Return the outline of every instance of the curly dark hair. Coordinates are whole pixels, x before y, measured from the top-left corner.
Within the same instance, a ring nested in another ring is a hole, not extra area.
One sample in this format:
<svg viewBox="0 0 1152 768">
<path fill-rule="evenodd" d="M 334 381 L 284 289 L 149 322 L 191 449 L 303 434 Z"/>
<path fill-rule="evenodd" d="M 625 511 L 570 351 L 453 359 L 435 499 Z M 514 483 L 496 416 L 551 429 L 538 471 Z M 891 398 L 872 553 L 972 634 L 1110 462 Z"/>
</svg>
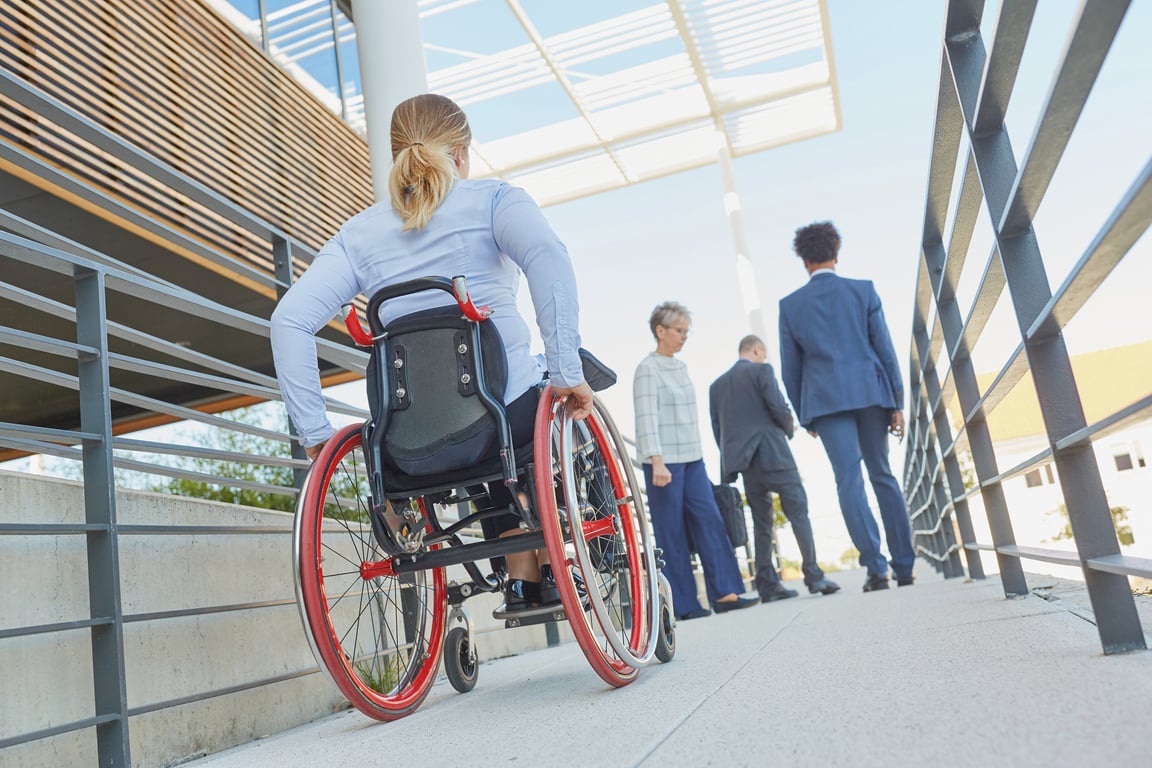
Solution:
<svg viewBox="0 0 1152 768">
<path fill-rule="evenodd" d="M 811 223 L 796 230 L 793 242 L 793 249 L 806 263 L 815 264 L 827 262 L 837 258 L 841 243 L 841 238 L 835 226 L 829 221 Z"/>
</svg>

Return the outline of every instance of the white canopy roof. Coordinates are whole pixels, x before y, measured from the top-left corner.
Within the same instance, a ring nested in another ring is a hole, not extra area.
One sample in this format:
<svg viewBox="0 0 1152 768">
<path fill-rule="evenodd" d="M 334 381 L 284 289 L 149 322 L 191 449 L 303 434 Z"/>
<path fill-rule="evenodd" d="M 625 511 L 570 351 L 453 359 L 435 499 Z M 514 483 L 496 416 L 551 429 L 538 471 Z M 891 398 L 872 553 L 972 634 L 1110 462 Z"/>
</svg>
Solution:
<svg viewBox="0 0 1152 768">
<path fill-rule="evenodd" d="M 425 48 L 429 90 L 450 96 L 468 111 L 474 132 L 473 176 L 500 176 L 527 188 L 542 205 L 553 204 L 713 163 L 725 147 L 732 158 L 838 130 L 841 122 L 826 0 L 416 0 Z M 333 16 L 331 0 L 269 0 L 265 24 L 270 52 L 303 79 L 332 83 L 323 94 L 353 126 L 363 127 L 363 105 L 354 58 L 355 29 L 343 12 Z M 236 20 L 259 40 L 259 22 L 229 9 Z M 331 71 L 333 41 L 339 42 L 344 70 Z M 343 100 L 336 93 L 336 80 L 342 79 Z M 209 0 L 221 8 L 227 0 Z"/>
<path fill-rule="evenodd" d="M 553 204 L 713 163 L 723 146 L 735 157 L 838 130 L 841 124 L 825 2 L 821 0 L 668 0 L 664 2 L 565 2 L 566 29 L 539 30 L 530 11 L 548 6 L 548 17 L 555 15 L 556 0 L 419 0 L 428 58 L 428 89 L 451 97 L 468 111 L 474 128 L 473 176 L 499 176 L 527 188 L 541 204 Z M 508 26 L 504 40 L 524 40 L 489 52 L 439 44 L 441 31 L 467 29 L 475 13 Z M 486 119 L 496 109 L 504 119 Z"/>
</svg>

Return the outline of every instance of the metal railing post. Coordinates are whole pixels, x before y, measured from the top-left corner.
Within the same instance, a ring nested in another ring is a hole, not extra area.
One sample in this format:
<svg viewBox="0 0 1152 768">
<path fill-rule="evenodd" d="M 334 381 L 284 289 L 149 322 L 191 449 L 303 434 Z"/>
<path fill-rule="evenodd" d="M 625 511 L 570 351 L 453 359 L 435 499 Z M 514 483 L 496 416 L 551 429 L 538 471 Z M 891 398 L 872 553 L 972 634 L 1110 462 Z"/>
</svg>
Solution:
<svg viewBox="0 0 1152 768">
<path fill-rule="evenodd" d="M 90 628 L 96 717 L 106 719 L 96 725 L 99 766 L 130 766 L 130 757 L 122 616 L 112 443 L 110 386 L 104 278 L 101 272 L 87 268 L 77 268 L 75 274 L 77 343 L 97 350 L 96 354 L 80 356 L 78 367 L 81 431 L 100 436 L 84 440 L 82 452 L 86 523 L 101 527 L 86 534 L 90 614 L 97 622 Z"/>
<path fill-rule="evenodd" d="M 271 245 L 273 257 L 273 270 L 276 281 L 277 300 L 281 299 L 292 283 L 294 278 L 292 268 L 291 243 L 283 237 L 273 234 L 271 238 Z M 307 455 L 304 448 L 298 440 L 293 439 L 290 444 L 291 456 L 295 459 L 307 461 Z M 293 467 L 293 484 L 298 490 L 302 488 L 308 473 L 307 469 Z M 296 427 L 288 417 L 288 431 L 295 438 L 299 435 Z"/>
<path fill-rule="evenodd" d="M 1044 262 L 1032 226 L 1032 216 L 1054 171 L 1129 3 L 1125 2 L 1083 4 L 1045 111 L 1051 120 L 1046 130 L 1038 130 L 1026 155 L 1026 168 L 1018 168 L 1003 118 L 1010 88 L 993 87 L 985 99 L 980 96 L 986 57 L 979 34 L 965 40 L 956 35 L 944 46 L 953 65 L 975 163 L 993 229 L 997 250 L 1024 347 L 1050 445 L 1088 426 L 1061 331 L 1055 330 L 1042 339 L 1028 335 L 1052 298 Z M 1080 561 L 1119 553 L 1119 545 L 1095 456 L 1088 445 L 1080 444 L 1053 451 Z M 1085 568 L 1085 577 L 1105 654 L 1145 648 L 1144 636 L 1126 576 Z M 1026 30 L 1031 20 L 1031 9 L 1022 4 L 1019 23 Z M 1009 20 L 1018 9 L 1006 6 L 1002 12 Z"/>
<path fill-rule="evenodd" d="M 950 546 L 945 525 L 951 509 L 974 578 L 983 576 L 978 550 L 995 551 L 1006 596 L 1027 594 L 1022 562 L 1025 558 L 1081 567 L 1105 654 L 1146 647 L 1127 576 L 1152 574 L 1152 561 L 1122 553 L 1092 442 L 1126 427 L 1152 408 L 1150 395 L 1088 424 L 1062 330 L 1152 223 L 1152 162 L 1148 162 L 1057 291 L 1053 291 L 1032 224 L 1131 3 L 1126 0 L 1086 0 L 1082 4 L 1019 167 L 1004 120 L 1037 8 L 1037 0 L 1006 0 L 1000 5 L 990 52 L 981 34 L 982 0 L 952 0 L 948 3 L 913 323 L 910 375 L 915 416 L 905 467 L 905 492 L 914 502 L 916 515 L 938 524 L 919 528 L 924 550 Z M 1003 485 L 1049 461 L 1055 462 L 1076 552 L 1017 545 Z M 1044 425 L 1026 436 L 1044 438 L 1045 447 L 1007 470 L 1000 469 L 988 420 L 1029 376 Z M 1003 297 L 1014 314 L 1020 343 L 982 390 L 971 356 Z M 962 317 L 956 294 L 982 210 L 988 215 L 993 243 L 967 316 Z M 986 509 L 992 545 L 975 542 L 959 451 L 966 442 Z M 946 376 L 936 370 L 936 360 L 947 357 Z M 965 163 L 954 195 L 959 160 Z M 962 426 L 952 429 L 957 405 Z"/>
</svg>

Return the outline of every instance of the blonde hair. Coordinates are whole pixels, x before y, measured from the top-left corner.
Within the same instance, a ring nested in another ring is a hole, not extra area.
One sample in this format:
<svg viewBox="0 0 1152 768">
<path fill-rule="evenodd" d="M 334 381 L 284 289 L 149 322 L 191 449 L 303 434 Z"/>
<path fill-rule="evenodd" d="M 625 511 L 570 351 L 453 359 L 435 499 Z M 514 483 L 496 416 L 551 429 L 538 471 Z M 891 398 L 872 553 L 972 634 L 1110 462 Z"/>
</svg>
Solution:
<svg viewBox="0 0 1152 768">
<path fill-rule="evenodd" d="M 391 204 L 404 221 L 403 230 L 421 229 L 428 223 L 451 189 L 456 179 L 453 151 L 460 147 L 467 149 L 471 142 L 471 133 L 465 114 L 452 100 L 438 94 L 423 94 L 404 101 L 395 108 L 391 121 L 391 144 L 393 163 L 388 182 Z"/>
<path fill-rule="evenodd" d="M 691 314 L 685 306 L 677 302 L 667 301 L 655 307 L 650 316 L 649 323 L 651 332 L 654 338 L 659 341 L 656 330 L 658 326 L 671 327 L 668 325 L 677 318 L 681 318 L 690 322 Z"/>
</svg>

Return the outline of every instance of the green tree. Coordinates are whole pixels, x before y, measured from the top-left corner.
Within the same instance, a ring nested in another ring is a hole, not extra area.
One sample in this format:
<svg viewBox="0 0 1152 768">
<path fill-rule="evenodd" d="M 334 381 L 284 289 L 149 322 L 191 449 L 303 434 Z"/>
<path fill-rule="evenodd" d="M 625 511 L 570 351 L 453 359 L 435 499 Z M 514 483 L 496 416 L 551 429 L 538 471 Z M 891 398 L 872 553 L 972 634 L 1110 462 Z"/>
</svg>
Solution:
<svg viewBox="0 0 1152 768">
<path fill-rule="evenodd" d="M 261 491 L 184 478 L 173 478 L 165 482 L 152 484 L 150 490 L 162 493 L 289 512 L 295 507 L 294 495 Z M 293 470 L 289 467 L 211 459 L 199 457 L 185 457 L 175 466 L 184 470 L 293 489 Z M 246 454 L 257 460 L 261 457 L 290 457 L 291 451 L 288 443 L 246 433 L 223 429 L 214 429 L 194 434 L 191 439 L 200 446 L 221 451 Z M 273 417 L 264 409 L 254 407 L 238 409 L 230 414 L 236 422 L 257 426 L 268 426 Z"/>
<path fill-rule="evenodd" d="M 1110 511 L 1118 540 L 1121 545 L 1132 545 L 1134 541 L 1134 536 L 1131 526 L 1127 523 L 1128 519 L 1129 508 L 1121 506 L 1110 507 Z M 1065 504 L 1060 504 L 1055 510 L 1051 510 L 1047 515 L 1060 517 L 1063 525 L 1058 532 L 1046 541 L 1051 542 L 1063 540 L 1072 540 L 1074 537 L 1068 512 Z"/>
<path fill-rule="evenodd" d="M 780 497 L 778 494 L 772 494 L 773 514 L 773 518 L 774 530 L 779 530 L 789 524 L 787 518 L 784 514 Z M 751 509 L 746 497 L 743 493 L 741 496 L 741 503 L 747 509 Z"/>
</svg>

